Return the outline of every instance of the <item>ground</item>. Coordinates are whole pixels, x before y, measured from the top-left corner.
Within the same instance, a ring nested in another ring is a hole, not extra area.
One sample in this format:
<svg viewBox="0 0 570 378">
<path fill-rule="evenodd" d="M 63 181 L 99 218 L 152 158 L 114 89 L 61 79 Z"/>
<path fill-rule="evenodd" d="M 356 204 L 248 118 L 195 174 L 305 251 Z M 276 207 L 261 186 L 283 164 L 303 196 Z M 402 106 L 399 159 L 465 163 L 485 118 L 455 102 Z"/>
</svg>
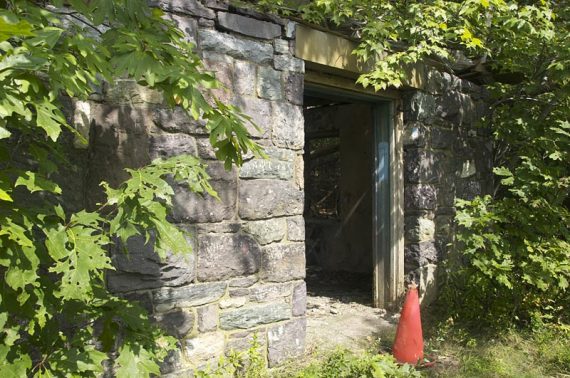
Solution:
<svg viewBox="0 0 570 378">
<path fill-rule="evenodd" d="M 372 306 L 372 293 L 371 276 L 364 274 L 353 274 L 340 272 L 328 273 L 316 270 L 310 270 L 307 275 L 307 336 L 306 343 L 308 352 L 317 349 L 332 349 L 338 347 L 344 347 L 350 350 L 364 350 L 380 338 L 385 342 L 392 339 L 395 332 L 398 315 L 390 313 L 383 309 L 377 309 Z"/>
</svg>

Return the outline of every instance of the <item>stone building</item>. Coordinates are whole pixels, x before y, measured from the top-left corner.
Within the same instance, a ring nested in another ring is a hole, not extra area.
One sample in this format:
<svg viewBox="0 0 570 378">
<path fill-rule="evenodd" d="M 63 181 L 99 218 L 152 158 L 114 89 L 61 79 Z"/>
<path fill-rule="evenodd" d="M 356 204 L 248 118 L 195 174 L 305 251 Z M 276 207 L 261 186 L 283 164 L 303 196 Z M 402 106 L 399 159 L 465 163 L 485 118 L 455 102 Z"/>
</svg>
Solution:
<svg viewBox="0 0 570 378">
<path fill-rule="evenodd" d="M 229 90 L 217 93 L 225 101 L 237 105 L 252 118 L 262 131 L 252 130 L 252 137 L 264 147 L 269 159 L 248 159 L 241 168 L 228 171 L 215 158 L 203 126 L 178 110 L 167 110 L 158 93 L 148 92 L 125 80 L 107 91 L 101 101 L 76 104 L 75 123 L 91 123 L 89 150 L 83 157 L 88 172 L 81 182 L 88 207 L 98 202 L 98 184 L 102 179 L 116 185 L 125 178 L 124 167 L 140 167 L 156 157 L 186 153 L 195 154 L 208 163 L 213 185 L 222 199 L 202 198 L 176 186 L 172 221 L 192 234 L 193 253 L 160 261 L 145 241 L 132 237 L 127 245 L 130 255 L 116 254 L 113 260 L 118 270 L 107 275 L 110 289 L 141 302 L 167 331 L 181 340 L 181 351 L 164 364 L 164 374 L 181 375 L 232 349 L 246 349 L 256 334 L 271 367 L 304 352 L 306 289 L 305 278 L 307 265 L 318 266 L 321 271 L 354 271 L 368 279 L 374 305 L 382 308 L 398 301 L 406 278 L 419 280 L 423 293 L 433 292 L 435 265 L 445 254 L 452 237 L 455 198 L 469 198 L 491 190 L 491 144 L 486 130 L 475 126 L 485 111 L 484 91 L 475 84 L 431 67 L 416 67 L 404 89 L 375 92 L 354 85 L 360 68 L 351 54 L 355 42 L 340 35 L 211 0 L 161 0 L 157 2 L 195 44 L 206 65 Z"/>
</svg>

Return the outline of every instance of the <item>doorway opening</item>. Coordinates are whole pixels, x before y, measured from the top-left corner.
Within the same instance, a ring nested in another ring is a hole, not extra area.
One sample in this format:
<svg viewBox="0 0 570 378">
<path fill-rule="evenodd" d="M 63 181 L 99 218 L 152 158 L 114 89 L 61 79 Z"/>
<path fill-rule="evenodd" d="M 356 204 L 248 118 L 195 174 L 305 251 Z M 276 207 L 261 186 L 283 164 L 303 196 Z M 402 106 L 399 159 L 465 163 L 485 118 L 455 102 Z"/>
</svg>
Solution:
<svg viewBox="0 0 570 378">
<path fill-rule="evenodd" d="M 306 91 L 304 101 L 305 133 L 305 205 L 304 211 L 306 232 L 307 289 L 309 296 L 317 303 L 308 302 L 309 312 L 332 311 L 344 305 L 356 304 L 373 307 L 374 303 L 375 271 L 374 237 L 375 173 L 375 111 L 374 104 L 315 92 Z"/>
<path fill-rule="evenodd" d="M 305 206 L 304 213 L 306 233 L 307 339 L 310 345 L 349 345 L 354 348 L 356 340 L 363 340 L 368 336 L 391 331 L 390 315 L 384 309 L 388 295 L 385 289 L 390 276 L 391 207 L 390 186 L 390 103 L 370 96 L 362 96 L 328 88 L 308 86 L 305 91 L 304 104 L 305 134 Z"/>
</svg>

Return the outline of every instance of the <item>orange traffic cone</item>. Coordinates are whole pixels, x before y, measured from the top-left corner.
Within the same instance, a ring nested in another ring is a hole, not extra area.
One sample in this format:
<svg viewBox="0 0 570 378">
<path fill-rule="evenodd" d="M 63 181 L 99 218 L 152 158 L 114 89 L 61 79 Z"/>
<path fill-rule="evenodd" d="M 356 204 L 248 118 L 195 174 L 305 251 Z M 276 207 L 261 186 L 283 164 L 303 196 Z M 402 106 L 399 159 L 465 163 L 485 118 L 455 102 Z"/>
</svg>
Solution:
<svg viewBox="0 0 570 378">
<path fill-rule="evenodd" d="M 423 336 L 421 322 L 418 292 L 416 284 L 412 283 L 409 288 L 404 303 L 396 333 L 393 349 L 393 355 L 398 362 L 403 363 L 416 364 L 423 359 Z"/>
</svg>

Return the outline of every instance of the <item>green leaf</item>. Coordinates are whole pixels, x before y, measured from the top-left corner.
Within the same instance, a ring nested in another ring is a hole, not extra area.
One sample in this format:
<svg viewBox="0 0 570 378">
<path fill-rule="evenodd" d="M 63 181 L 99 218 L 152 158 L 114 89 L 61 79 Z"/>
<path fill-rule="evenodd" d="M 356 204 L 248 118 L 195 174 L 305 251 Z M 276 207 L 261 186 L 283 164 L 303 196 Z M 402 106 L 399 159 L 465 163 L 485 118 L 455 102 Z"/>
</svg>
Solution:
<svg viewBox="0 0 570 378">
<path fill-rule="evenodd" d="M 58 225 L 58 227 L 45 230 L 46 236 L 46 240 L 45 242 L 48 252 L 53 259 L 57 261 L 64 258 L 69 254 L 66 248 L 66 244 L 68 240 L 66 230 L 62 225 Z"/>
<path fill-rule="evenodd" d="M 45 44 L 50 49 L 54 47 L 63 32 L 63 29 L 55 27 L 46 27 L 41 29 L 36 32 L 36 36 L 25 41 L 30 44 L 35 45 Z"/>
<path fill-rule="evenodd" d="M 62 126 L 66 125 L 65 119 L 60 113 L 57 107 L 53 104 L 49 102 L 44 99 L 44 102 L 36 103 L 35 105 L 37 113 L 37 125 L 43 129 L 44 129 L 49 138 L 51 138 L 55 142 L 60 134 Z"/>
<path fill-rule="evenodd" d="M 17 359 L 10 361 L 3 359 L 0 362 L 0 376 L 7 378 L 19 378 L 26 377 L 29 375 L 27 373 L 32 366 L 32 360 L 28 355 L 24 354 L 20 354 Z M 2 351 L 5 347 L 7 349 L 4 345 L 0 345 L 0 354 Z"/>
<path fill-rule="evenodd" d="M 0 139 L 4 139 L 10 137 L 11 133 L 11 132 L 4 128 L 5 127 L 0 126 Z M 1 123 L 1 119 L 0 121 Z"/>
<path fill-rule="evenodd" d="M 0 42 L 8 39 L 14 37 L 20 37 L 33 36 L 32 27 L 28 21 L 18 19 L 14 14 L 6 11 L 0 11 Z"/>
<path fill-rule="evenodd" d="M 32 193 L 38 191 L 47 191 L 56 194 L 61 194 L 62 192 L 60 187 L 55 183 L 47 179 L 40 176 L 40 175 L 30 171 L 27 171 L 20 176 L 19 176 L 14 185 L 15 186 L 24 186 Z"/>
<path fill-rule="evenodd" d="M 13 200 L 9 194 L 7 192 L 0 188 L 0 200 L 3 201 L 13 202 Z"/>
<path fill-rule="evenodd" d="M 137 345 L 136 348 L 127 343 L 119 350 L 119 355 L 116 361 L 117 366 L 116 373 L 118 377 L 148 377 L 152 374 L 160 375 L 160 369 L 157 363 L 153 360 L 152 355 L 149 351 L 142 347 Z"/>
</svg>

